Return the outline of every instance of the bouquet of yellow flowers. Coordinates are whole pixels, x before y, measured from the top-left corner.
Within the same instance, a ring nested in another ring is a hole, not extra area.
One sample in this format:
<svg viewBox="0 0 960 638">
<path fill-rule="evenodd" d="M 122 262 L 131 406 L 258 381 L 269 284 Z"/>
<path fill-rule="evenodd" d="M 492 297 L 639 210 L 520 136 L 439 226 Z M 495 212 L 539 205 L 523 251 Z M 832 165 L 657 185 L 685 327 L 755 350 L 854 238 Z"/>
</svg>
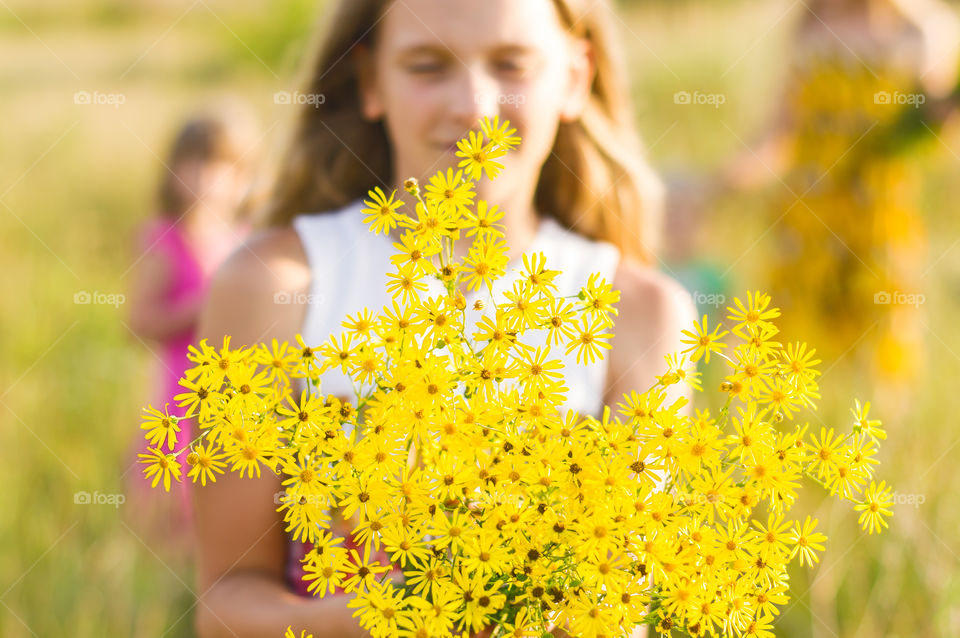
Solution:
<svg viewBox="0 0 960 638">
<path fill-rule="evenodd" d="M 488 120 L 460 144 L 461 170 L 437 174 L 424 189 L 410 179 L 405 188 L 416 201 L 414 215 L 403 215 L 396 195 L 372 190 L 364 212 L 373 232 L 404 231 L 389 286 L 395 302 L 375 316 L 368 308 L 344 321 L 345 332 L 320 345 L 277 343 L 235 348 L 227 338 L 219 349 L 202 342 L 194 349 L 177 401 L 199 425 L 197 439 L 181 453 L 173 450 L 180 419 L 148 407 L 144 428 L 153 448 L 141 459 L 154 485 L 180 479 L 184 462 L 189 478 L 204 485 L 228 469 L 252 476 L 265 468 L 284 477 L 279 507 L 291 535 L 314 546 L 305 559 L 305 579 L 315 596 L 345 589 L 360 623 L 373 637 L 444 637 L 491 628 L 494 636 L 539 636 L 555 626 L 584 638 L 627 635 L 638 623 L 698 635 L 771 636 L 771 621 L 788 599 L 787 563 L 815 564 L 826 540 L 814 520 L 788 518 L 805 475 L 856 506 L 865 530 L 879 531 L 892 503 L 889 489 L 872 481 L 878 442 L 886 434 L 858 402 L 852 427 L 813 434 L 793 420 L 818 397 L 815 353 L 804 345 L 774 342 L 778 312 L 764 293 L 749 294 L 729 309 L 730 331 L 698 321 L 685 335 L 686 350 L 667 357 L 665 372 L 644 392 L 631 392 L 597 418 L 561 410 L 567 390 L 555 348 L 591 362 L 608 350 L 619 293 L 598 277 L 590 278 L 577 297 L 561 298 L 542 254 L 524 255 L 522 270 L 502 299 L 470 306 L 484 317 L 469 326 L 462 287 L 488 290 L 509 266 L 496 207 L 474 200 L 476 179 L 497 176 L 497 158 L 518 142 L 508 124 Z M 720 412 L 688 412 L 684 399 L 669 401 L 668 386 L 682 382 L 701 390 L 696 364 L 713 356 L 730 367 L 721 387 L 727 398 Z M 357 395 L 350 401 L 323 393 L 323 374 L 338 368 L 353 380 Z M 348 551 L 330 529 L 332 508 L 351 521 L 355 548 Z M 472 244 L 458 264 L 454 244 L 467 237 Z"/>
</svg>

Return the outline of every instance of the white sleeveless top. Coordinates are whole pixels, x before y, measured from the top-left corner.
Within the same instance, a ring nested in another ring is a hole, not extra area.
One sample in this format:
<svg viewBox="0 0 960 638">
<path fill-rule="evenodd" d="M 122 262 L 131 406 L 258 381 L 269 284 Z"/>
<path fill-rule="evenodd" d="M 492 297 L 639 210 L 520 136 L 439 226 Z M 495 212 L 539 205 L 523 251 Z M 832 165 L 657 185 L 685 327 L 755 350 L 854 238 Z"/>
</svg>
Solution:
<svg viewBox="0 0 960 638">
<path fill-rule="evenodd" d="M 392 305 L 392 296 L 386 291 L 387 273 L 396 271 L 389 258 L 397 253 L 389 236 L 370 232 L 362 220 L 362 202 L 357 201 L 337 211 L 296 216 L 293 225 L 303 245 L 311 273 L 310 293 L 302 333 L 306 345 L 316 347 L 344 330 L 341 324 L 345 316 L 367 308 L 375 314 Z M 566 230 L 551 218 L 541 218 L 537 234 L 527 253 L 544 253 L 547 268 L 562 271 L 555 281 L 561 296 L 576 296 L 595 271 L 611 284 L 620 260 L 620 252 L 612 244 L 590 240 Z M 602 407 L 608 362 L 606 358 L 588 365 L 577 365 L 575 354 L 565 355 L 561 347 L 553 346 L 549 357 L 562 360 L 568 393 L 563 407 L 599 417 Z M 475 323 L 485 314 L 493 316 L 493 306 L 485 289 L 467 293 L 466 335 L 475 332 Z M 324 373 L 321 389 L 325 394 L 354 397 L 354 387 L 350 379 L 336 369 Z M 516 255 L 507 268 L 507 274 L 493 284 L 494 302 L 503 303 L 502 292 L 511 290 L 522 268 L 522 259 Z M 545 345 L 546 331 L 528 331 L 522 339 L 535 347 Z M 445 295 L 445 290 L 437 279 L 428 278 L 428 296 Z M 480 297 L 486 301 L 483 312 L 472 310 L 473 302 Z"/>
</svg>

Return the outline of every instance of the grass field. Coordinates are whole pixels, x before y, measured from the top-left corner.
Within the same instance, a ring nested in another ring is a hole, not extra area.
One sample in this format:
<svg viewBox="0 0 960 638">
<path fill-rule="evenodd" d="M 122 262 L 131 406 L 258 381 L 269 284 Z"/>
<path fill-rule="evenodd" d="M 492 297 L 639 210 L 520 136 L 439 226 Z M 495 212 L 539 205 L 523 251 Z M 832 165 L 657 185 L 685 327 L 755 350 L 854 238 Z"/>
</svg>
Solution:
<svg viewBox="0 0 960 638">
<path fill-rule="evenodd" d="M 137 255 L 131 237 L 148 214 L 164 148 L 175 122 L 199 101 L 226 93 L 248 100 L 259 114 L 270 141 L 281 128 L 290 108 L 273 104 L 274 91 L 295 89 L 294 76 L 322 3 L 307 0 L 83 1 L 0 0 L 0 120 L 6 123 L 0 147 L 0 268 L 4 303 L 0 307 L 0 520 L 0 636 L 190 636 L 193 580 L 188 566 L 151 540 L 125 505 L 75 504 L 76 493 L 120 494 L 153 370 L 153 355 L 129 332 L 123 299 Z M 928 365 L 908 413 L 889 422 L 882 472 L 900 493 L 922 496 L 922 505 L 898 504 L 891 530 L 878 538 L 859 535 L 852 511 L 811 499 L 801 505 L 826 521 L 830 542 L 819 569 L 795 573 L 796 600 L 783 615 L 778 634 L 801 637 L 950 636 L 960 634 L 960 509 L 956 503 L 960 477 L 952 464 L 960 450 L 960 396 L 953 387 L 960 376 L 960 333 L 953 325 L 960 307 L 959 134 L 954 133 L 930 144 L 918 155 L 928 181 L 923 197 L 931 239 L 925 283 Z M 708 170 L 759 134 L 777 88 L 785 38 L 800 8 L 786 0 L 630 4 L 620 13 L 641 129 L 657 166 L 671 173 Z M 726 203 L 709 216 L 712 260 L 738 264 L 725 283 L 732 292 L 755 286 L 758 267 L 751 246 L 765 229 L 755 216 L 759 203 L 748 199 Z M 811 421 L 846 427 L 848 397 L 871 395 L 854 366 L 841 362 L 823 377 L 824 408 Z M 681 90 L 723 93 L 727 101 L 719 108 L 675 105 L 672 94 Z M 75 97 L 81 91 L 103 96 L 106 103 L 78 104 Z M 85 292 L 101 303 L 77 303 Z"/>
</svg>

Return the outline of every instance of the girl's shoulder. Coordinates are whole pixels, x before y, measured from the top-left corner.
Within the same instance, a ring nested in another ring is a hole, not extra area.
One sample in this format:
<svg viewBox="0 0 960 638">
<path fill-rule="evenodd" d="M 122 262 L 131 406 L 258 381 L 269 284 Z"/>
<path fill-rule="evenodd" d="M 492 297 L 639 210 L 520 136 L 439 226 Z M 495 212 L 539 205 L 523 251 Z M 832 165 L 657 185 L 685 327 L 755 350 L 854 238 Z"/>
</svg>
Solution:
<svg viewBox="0 0 960 638">
<path fill-rule="evenodd" d="M 637 338 L 655 340 L 667 332 L 687 328 L 696 315 L 695 308 L 691 294 L 678 281 L 666 274 L 650 266 L 624 256 L 619 262 L 612 287 L 621 291 L 619 311 L 621 317 L 630 317 L 629 321 L 623 323 L 624 329 L 636 333 Z"/>
<path fill-rule="evenodd" d="M 243 296 L 252 299 L 270 299 L 281 293 L 307 292 L 310 281 L 309 264 L 297 231 L 291 225 L 261 230 L 255 233 L 243 244 L 236 248 L 215 273 L 211 286 L 221 294 Z"/>
<path fill-rule="evenodd" d="M 689 328 L 695 317 L 695 309 L 691 295 L 674 279 L 650 266 L 625 258 L 620 261 L 614 280 L 614 287 L 622 292 L 615 325 L 607 377 L 606 398 L 608 402 L 619 400 L 625 393 L 650 387 L 656 376 L 664 373 L 664 357 L 682 348 L 681 331 Z M 670 394 L 671 399 L 679 397 L 682 391 L 675 388 Z"/>
<path fill-rule="evenodd" d="M 318 238 L 335 242 L 343 239 L 342 234 L 349 231 L 353 225 L 344 223 L 345 219 L 354 208 L 353 203 L 341 209 L 322 213 L 301 214 L 295 217 L 290 224 L 265 229 L 253 234 L 246 243 L 238 247 L 219 269 L 214 279 L 214 285 L 254 291 L 260 294 L 307 292 L 310 286 L 312 245 Z"/>
</svg>

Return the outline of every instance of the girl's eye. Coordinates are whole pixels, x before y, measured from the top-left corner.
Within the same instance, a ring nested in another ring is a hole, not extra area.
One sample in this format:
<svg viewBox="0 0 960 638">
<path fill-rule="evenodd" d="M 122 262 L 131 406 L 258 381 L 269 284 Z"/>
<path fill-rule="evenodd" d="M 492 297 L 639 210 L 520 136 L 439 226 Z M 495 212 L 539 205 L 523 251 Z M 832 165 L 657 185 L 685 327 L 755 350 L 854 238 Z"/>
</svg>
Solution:
<svg viewBox="0 0 960 638">
<path fill-rule="evenodd" d="M 495 66 L 499 71 L 508 72 L 523 72 L 526 67 L 521 63 L 515 60 L 503 60 L 495 62 Z"/>
<path fill-rule="evenodd" d="M 443 64 L 438 61 L 426 61 L 422 62 L 418 62 L 412 63 L 407 66 L 407 70 L 411 73 L 419 75 L 426 75 L 440 73 L 443 69 Z"/>
</svg>

